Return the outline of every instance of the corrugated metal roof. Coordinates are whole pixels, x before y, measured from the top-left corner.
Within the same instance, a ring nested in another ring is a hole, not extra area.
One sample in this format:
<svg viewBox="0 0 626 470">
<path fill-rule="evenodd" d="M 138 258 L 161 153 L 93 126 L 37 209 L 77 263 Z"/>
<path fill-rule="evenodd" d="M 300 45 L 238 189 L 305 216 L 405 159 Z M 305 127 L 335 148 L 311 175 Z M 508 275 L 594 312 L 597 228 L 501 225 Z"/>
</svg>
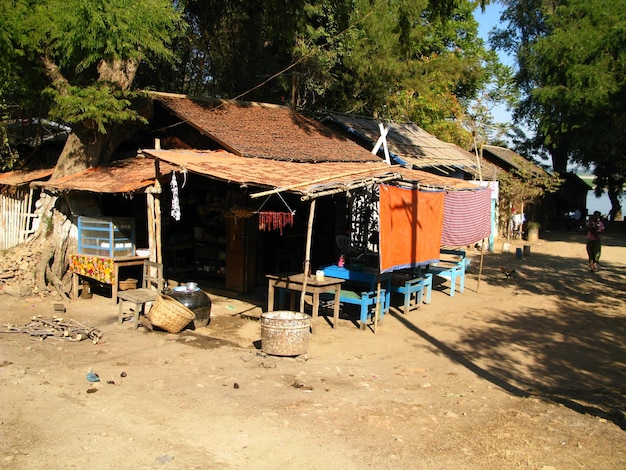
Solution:
<svg viewBox="0 0 626 470">
<path fill-rule="evenodd" d="M 19 170 L 3 173 L 0 174 L 0 185 L 17 186 L 23 185 L 34 181 L 49 178 L 54 171 L 54 168 L 47 168 L 49 169 L 26 170 Z"/>
<path fill-rule="evenodd" d="M 459 179 L 442 177 L 418 170 L 412 170 L 395 165 L 389 166 L 380 161 L 363 163 L 347 162 L 323 162 L 317 163 L 295 162 L 242 157 L 222 151 L 168 150 L 144 149 L 143 153 L 180 167 L 186 170 L 228 182 L 243 185 L 252 185 L 270 189 L 279 188 L 290 188 L 291 193 L 308 194 L 323 192 L 342 185 L 353 185 L 363 181 L 394 175 L 400 180 L 416 182 L 423 186 L 452 189 L 476 189 L 475 185 Z"/>
<path fill-rule="evenodd" d="M 384 125 L 391 128 L 386 137 L 389 150 L 404 161 L 418 168 L 439 168 L 443 167 L 460 168 L 474 175 L 478 175 L 478 168 L 476 156 L 456 145 L 442 141 L 413 123 L 393 123 Z M 344 128 L 361 139 L 366 141 L 373 147 L 380 136 L 379 122 L 375 119 L 335 113 L 331 113 L 324 119 L 332 122 Z M 492 173 L 494 168 L 486 168 L 486 173 Z"/>
<path fill-rule="evenodd" d="M 180 95 L 151 92 L 151 97 L 157 102 L 162 104 L 179 118 L 216 142 L 232 153 L 240 156 L 262 158 L 287 161 L 308 162 L 338 161 L 349 162 L 378 162 L 380 159 L 340 133 L 287 107 L 270 104 L 196 98 Z"/>
<path fill-rule="evenodd" d="M 80 172 L 50 181 L 38 183 L 33 183 L 43 187 L 63 191 L 75 190 L 80 191 L 86 191 L 98 193 L 127 193 L 139 191 L 155 184 L 155 165 L 153 159 L 137 158 L 131 158 L 114 162 L 109 164 L 91 168 Z M 165 165 L 160 168 L 163 174 L 173 171 L 173 167 Z"/>
<path fill-rule="evenodd" d="M 488 160 L 505 171 L 511 171 L 511 169 L 522 170 L 525 164 L 530 166 L 537 174 L 549 174 L 545 169 L 513 151 L 507 148 L 496 146 L 487 146 L 483 146 L 483 157 Z"/>
<path fill-rule="evenodd" d="M 507 148 L 497 146 L 485 145 L 483 148 L 483 156 L 492 162 L 508 171 L 510 168 L 521 169 L 521 164 L 525 161 L 530 162 L 522 156 Z"/>
</svg>

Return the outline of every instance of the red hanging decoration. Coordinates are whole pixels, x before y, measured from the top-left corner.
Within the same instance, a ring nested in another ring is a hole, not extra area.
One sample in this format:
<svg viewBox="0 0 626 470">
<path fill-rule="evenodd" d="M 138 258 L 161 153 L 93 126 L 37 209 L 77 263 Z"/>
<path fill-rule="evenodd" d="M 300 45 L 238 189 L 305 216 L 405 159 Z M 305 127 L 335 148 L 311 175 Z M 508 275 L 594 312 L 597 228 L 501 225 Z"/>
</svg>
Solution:
<svg viewBox="0 0 626 470">
<path fill-rule="evenodd" d="M 293 226 L 293 213 L 289 212 L 281 212 L 266 211 L 258 213 L 259 217 L 259 230 L 270 231 L 278 229 L 281 236 L 283 233 L 283 228 L 287 226 Z"/>
</svg>

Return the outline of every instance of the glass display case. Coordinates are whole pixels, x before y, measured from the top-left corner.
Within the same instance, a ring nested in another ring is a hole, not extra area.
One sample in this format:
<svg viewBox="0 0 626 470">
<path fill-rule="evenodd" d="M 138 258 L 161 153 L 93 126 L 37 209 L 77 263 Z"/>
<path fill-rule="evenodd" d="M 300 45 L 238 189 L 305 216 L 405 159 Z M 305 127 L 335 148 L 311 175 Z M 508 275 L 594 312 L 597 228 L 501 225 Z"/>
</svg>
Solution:
<svg viewBox="0 0 626 470">
<path fill-rule="evenodd" d="M 78 254 L 107 257 L 111 258 L 135 256 L 135 222 L 133 218 L 97 217 L 99 218 L 80 216 L 78 219 Z"/>
</svg>

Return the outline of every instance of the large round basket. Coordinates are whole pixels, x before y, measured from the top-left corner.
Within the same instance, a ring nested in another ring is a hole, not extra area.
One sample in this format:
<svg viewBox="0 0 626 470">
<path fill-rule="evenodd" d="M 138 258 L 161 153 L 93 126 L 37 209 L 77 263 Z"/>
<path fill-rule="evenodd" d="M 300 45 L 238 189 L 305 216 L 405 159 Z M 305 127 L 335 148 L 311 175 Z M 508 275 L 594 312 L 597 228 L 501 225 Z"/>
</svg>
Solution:
<svg viewBox="0 0 626 470">
<path fill-rule="evenodd" d="M 181 303 L 171 297 L 164 295 L 159 295 L 147 314 L 148 319 L 150 320 L 151 324 L 171 333 L 178 333 L 190 323 L 195 320 L 195 314 Z"/>
</svg>

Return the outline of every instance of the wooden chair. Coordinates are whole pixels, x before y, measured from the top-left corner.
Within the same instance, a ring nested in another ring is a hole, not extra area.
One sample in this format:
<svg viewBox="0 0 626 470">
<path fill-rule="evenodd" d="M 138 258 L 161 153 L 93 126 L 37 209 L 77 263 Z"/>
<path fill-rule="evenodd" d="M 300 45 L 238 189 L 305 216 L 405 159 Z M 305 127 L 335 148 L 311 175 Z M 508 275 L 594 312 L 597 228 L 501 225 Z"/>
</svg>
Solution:
<svg viewBox="0 0 626 470">
<path fill-rule="evenodd" d="M 134 328 L 137 329 L 139 324 L 139 317 L 141 313 L 145 314 L 145 304 L 155 301 L 158 296 L 162 291 L 164 286 L 163 275 L 163 266 L 164 265 L 146 260 L 143 266 L 142 287 L 140 288 L 123 291 L 119 291 L 117 295 L 117 300 L 119 304 L 118 320 L 118 324 L 122 324 L 125 318 L 133 316 L 134 320 Z M 131 312 L 125 312 L 125 303 L 130 304 Z"/>
</svg>

